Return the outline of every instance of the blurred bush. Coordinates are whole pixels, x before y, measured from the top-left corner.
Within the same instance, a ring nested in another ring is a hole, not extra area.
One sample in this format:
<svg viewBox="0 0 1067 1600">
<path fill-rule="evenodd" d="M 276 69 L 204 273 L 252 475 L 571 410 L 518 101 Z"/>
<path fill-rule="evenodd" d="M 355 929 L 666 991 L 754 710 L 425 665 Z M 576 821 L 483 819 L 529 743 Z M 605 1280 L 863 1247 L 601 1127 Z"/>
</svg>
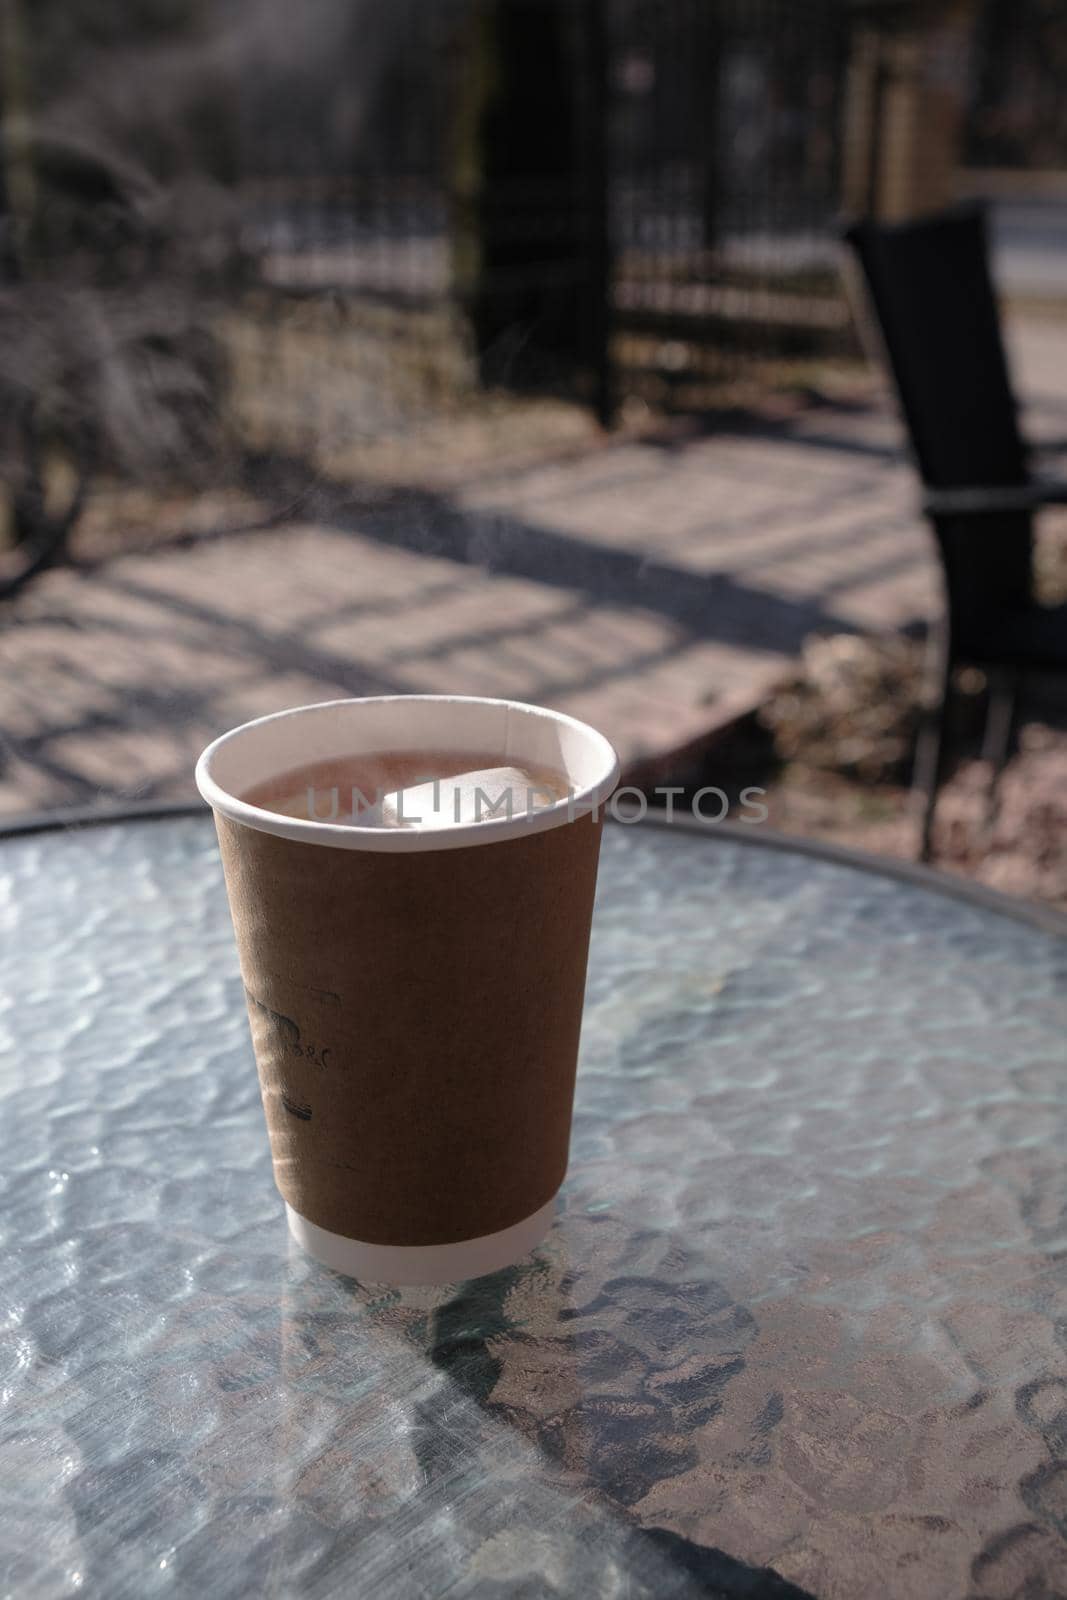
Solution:
<svg viewBox="0 0 1067 1600">
<path fill-rule="evenodd" d="M 227 375 L 223 348 L 212 328 L 210 297 L 244 270 L 240 237 L 222 173 L 226 144 L 217 123 L 194 116 L 204 85 L 186 94 L 165 43 L 187 37 L 194 20 L 192 6 L 75 4 L 27 6 L 6 0 L 0 90 L 0 468 L 5 486 L 8 543 L 16 550 L 1 586 L 10 589 L 62 554 L 94 473 L 194 478 L 216 465 L 226 443 L 223 415 Z M 98 79 L 92 67 L 107 61 Z"/>
<path fill-rule="evenodd" d="M 802 651 L 802 668 L 795 681 L 770 700 L 760 712 L 760 720 L 772 733 L 778 758 L 820 770 L 835 771 L 873 783 L 906 781 L 918 726 L 923 680 L 923 647 L 911 639 L 889 636 L 872 638 L 843 634 L 808 638 Z"/>
</svg>

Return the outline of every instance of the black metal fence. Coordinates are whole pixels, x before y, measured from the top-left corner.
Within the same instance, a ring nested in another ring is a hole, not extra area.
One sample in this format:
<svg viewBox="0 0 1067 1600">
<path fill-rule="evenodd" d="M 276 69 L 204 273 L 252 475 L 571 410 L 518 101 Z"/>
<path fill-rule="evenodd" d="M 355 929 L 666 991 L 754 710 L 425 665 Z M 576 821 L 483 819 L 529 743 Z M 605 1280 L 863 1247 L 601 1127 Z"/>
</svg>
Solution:
<svg viewBox="0 0 1067 1600">
<path fill-rule="evenodd" d="M 836 0 L 331 0 L 294 8 L 273 0 L 131 0 L 127 7 L 73 0 L 7 0 L 1 91 L 0 250 L 9 320 L 0 330 L 12 404 L 38 443 L 66 417 L 84 455 L 120 471 L 157 452 L 169 468 L 193 450 L 206 460 L 213 419 L 230 444 L 344 464 L 345 452 L 493 390 L 573 397 L 609 420 L 632 394 L 658 405 L 702 406 L 714 384 L 778 352 L 834 347 L 847 325 L 832 268 L 827 229 L 837 205 L 842 83 L 849 11 Z M 29 495 L 38 469 L 22 465 Z"/>
<path fill-rule="evenodd" d="M 843 79 L 847 60 L 847 11 L 830 0 L 732 0 L 728 3 L 611 4 L 609 0 L 609 191 L 611 203 L 612 272 L 609 293 L 615 393 L 641 392 L 657 402 L 699 404 L 708 384 L 769 355 L 833 347 L 848 325 L 833 265 L 832 223 L 838 206 Z"/>
<path fill-rule="evenodd" d="M 1058 0 L 988 0 L 979 10 L 975 41 L 972 96 L 967 129 L 968 160 L 980 167 L 1061 170 L 1067 165 L 1067 97 L 1063 94 L 1067 72 L 1067 8 Z"/>
<path fill-rule="evenodd" d="M 847 54 L 847 12 L 833 0 L 438 0 L 434 6 L 403 6 L 395 35 L 404 48 L 386 53 L 354 139 L 338 135 L 331 82 L 320 83 L 317 105 L 279 88 L 289 114 L 280 127 L 269 120 L 262 93 L 243 108 L 241 200 L 244 236 L 257 268 L 259 333 L 267 340 L 259 398 L 285 410 L 286 391 L 316 390 L 305 420 L 318 435 L 336 410 L 341 434 L 365 413 L 372 428 L 400 421 L 421 391 L 430 404 L 477 384 L 574 396 L 593 405 L 606 421 L 632 393 L 659 405 L 700 405 L 716 382 L 774 354 L 839 347 L 848 324 L 833 270 L 829 227 L 837 206 L 842 83 Z M 303 362 L 336 370 L 299 379 Z M 357 401 L 373 389 L 377 416 Z M 339 387 L 347 390 L 347 408 L 335 405 Z"/>
</svg>

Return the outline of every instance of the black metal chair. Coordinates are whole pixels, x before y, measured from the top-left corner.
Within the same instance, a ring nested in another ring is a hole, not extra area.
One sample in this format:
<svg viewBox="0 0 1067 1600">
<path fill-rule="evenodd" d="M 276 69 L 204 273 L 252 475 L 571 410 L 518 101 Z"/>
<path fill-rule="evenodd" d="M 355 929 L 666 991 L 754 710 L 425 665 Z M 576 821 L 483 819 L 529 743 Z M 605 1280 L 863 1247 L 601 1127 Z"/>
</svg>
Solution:
<svg viewBox="0 0 1067 1600">
<path fill-rule="evenodd" d="M 1067 674 L 1067 606 L 1050 609 L 1036 604 L 1033 585 L 1032 518 L 1038 507 L 1067 503 L 1067 483 L 1044 481 L 1030 473 L 1030 454 L 1021 434 L 1006 361 L 990 267 L 984 208 L 971 205 L 916 221 L 890 225 L 860 222 L 845 233 L 865 276 L 923 486 L 922 508 L 932 525 L 944 575 L 946 611 L 931 643 L 936 684 L 928 697 L 916 755 L 916 784 L 924 796 L 920 856 L 928 859 L 937 796 L 945 772 L 947 712 L 955 668 L 967 664 L 984 670 L 990 689 L 983 754 L 991 763 L 990 809 L 1011 745 L 1021 684 L 1029 672 Z"/>
</svg>

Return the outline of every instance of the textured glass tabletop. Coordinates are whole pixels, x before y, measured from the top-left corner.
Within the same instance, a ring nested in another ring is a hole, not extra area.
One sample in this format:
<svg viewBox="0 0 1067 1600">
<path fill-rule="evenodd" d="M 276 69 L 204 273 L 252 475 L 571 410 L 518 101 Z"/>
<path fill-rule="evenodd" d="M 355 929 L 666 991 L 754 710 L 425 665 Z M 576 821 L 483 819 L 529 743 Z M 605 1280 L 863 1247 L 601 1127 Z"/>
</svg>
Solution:
<svg viewBox="0 0 1067 1600">
<path fill-rule="evenodd" d="M 667 1600 L 680 1596 L 1033 1597 L 1067 1593 L 1067 1114 L 1065 1071 L 1067 947 L 1050 932 L 913 884 L 814 858 L 661 827 L 607 830 L 592 951 L 571 1169 L 547 1246 L 521 1266 L 455 1289 L 388 1291 L 360 1286 L 307 1260 L 290 1244 L 271 1169 L 212 825 L 193 817 L 28 835 L 0 842 L 3 1060 L 0 1069 L 0 1596 L 185 1596 L 564 1597 Z"/>
</svg>

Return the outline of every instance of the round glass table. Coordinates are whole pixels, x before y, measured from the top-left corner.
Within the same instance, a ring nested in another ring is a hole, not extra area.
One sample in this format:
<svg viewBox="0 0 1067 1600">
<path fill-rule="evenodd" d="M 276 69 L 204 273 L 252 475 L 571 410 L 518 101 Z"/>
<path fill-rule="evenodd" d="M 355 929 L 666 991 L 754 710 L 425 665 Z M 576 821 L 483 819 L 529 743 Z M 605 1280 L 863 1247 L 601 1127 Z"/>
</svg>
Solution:
<svg viewBox="0 0 1067 1600">
<path fill-rule="evenodd" d="M 16 834 L 0 841 L 4 1053 L 0 1070 L 0 1449 L 0 1595 L 44 1596 L 534 1597 L 1038 1597 L 1067 1587 L 1067 949 L 1057 917 L 904 873 L 759 843 L 760 831 L 617 825 L 605 831 L 570 1171 L 548 1244 L 518 1267 L 454 1288 L 386 1291 L 333 1274 L 292 1247 L 272 1173 L 211 819 L 191 814 Z"/>
</svg>

